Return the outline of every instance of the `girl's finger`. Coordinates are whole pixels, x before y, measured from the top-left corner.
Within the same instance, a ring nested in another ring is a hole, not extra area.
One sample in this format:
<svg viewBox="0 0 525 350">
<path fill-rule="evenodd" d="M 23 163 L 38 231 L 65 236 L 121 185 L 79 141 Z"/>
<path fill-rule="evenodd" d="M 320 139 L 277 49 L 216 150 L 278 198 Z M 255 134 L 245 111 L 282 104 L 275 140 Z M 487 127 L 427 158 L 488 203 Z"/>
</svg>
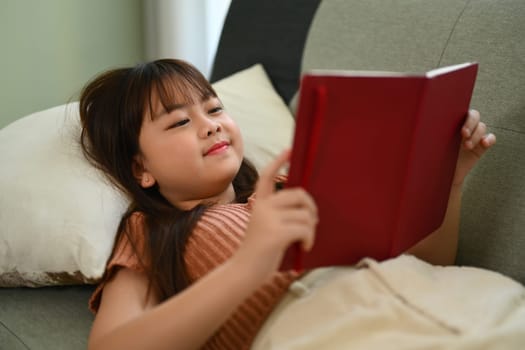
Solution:
<svg viewBox="0 0 525 350">
<path fill-rule="evenodd" d="M 298 188 L 292 188 L 288 189 L 285 189 L 278 192 L 275 197 L 275 205 L 283 209 L 288 207 L 297 208 L 304 208 L 308 210 L 312 215 L 317 216 L 317 207 L 313 198 L 304 189 Z"/>
<path fill-rule="evenodd" d="M 290 209 L 284 211 L 283 215 L 280 215 L 281 222 L 289 224 L 290 223 L 295 223 L 304 225 L 308 227 L 314 227 L 318 222 L 318 217 L 307 210 L 295 208 L 296 209 Z"/>
<path fill-rule="evenodd" d="M 279 169 L 285 165 L 288 161 L 290 156 L 290 150 L 285 150 L 266 167 L 261 173 L 256 187 L 256 191 L 258 198 L 263 198 L 271 194 L 275 191 L 274 184 L 274 178 L 278 175 Z"/>
<path fill-rule="evenodd" d="M 471 151 L 475 153 L 478 158 L 481 158 L 486 151 L 495 144 L 496 140 L 496 139 L 495 135 L 490 133 L 491 134 L 484 135 L 481 140 Z"/>
<path fill-rule="evenodd" d="M 472 134 L 480 120 L 480 115 L 478 111 L 473 109 L 470 109 L 468 113 L 464 124 L 462 128 L 462 136 L 466 138 L 470 138 Z"/>
<path fill-rule="evenodd" d="M 304 251 L 309 251 L 313 247 L 315 238 L 315 230 L 313 227 L 309 227 L 299 224 L 291 224 L 287 226 L 287 235 L 288 244 L 295 242 L 300 242 L 301 246 Z"/>
<path fill-rule="evenodd" d="M 494 134 L 490 133 L 483 136 L 483 137 L 480 143 L 481 143 L 483 147 L 487 149 L 493 146 L 496 142 L 496 137 Z"/>
<path fill-rule="evenodd" d="M 465 146 L 469 149 L 471 149 L 475 147 L 486 134 L 486 129 L 487 129 L 486 125 L 482 122 L 479 122 L 474 130 L 471 135 L 471 137 L 465 140 Z"/>
</svg>

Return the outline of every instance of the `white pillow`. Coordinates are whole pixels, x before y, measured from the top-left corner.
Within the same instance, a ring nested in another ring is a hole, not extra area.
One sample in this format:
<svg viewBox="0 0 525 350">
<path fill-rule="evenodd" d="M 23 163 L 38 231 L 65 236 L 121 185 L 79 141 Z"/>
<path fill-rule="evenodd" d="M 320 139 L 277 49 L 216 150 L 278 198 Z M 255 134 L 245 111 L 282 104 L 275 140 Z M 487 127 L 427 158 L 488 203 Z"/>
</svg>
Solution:
<svg viewBox="0 0 525 350">
<path fill-rule="evenodd" d="M 78 143 L 79 133 L 78 103 L 74 102 L 32 114 L 16 121 L 0 130 L 0 163 L 3 169 L 0 175 L 0 286 L 36 286 L 87 283 L 97 282 L 103 274 L 106 261 L 110 254 L 119 220 L 127 205 L 127 200 L 111 186 L 105 178 L 84 159 Z M 213 85 L 229 113 L 238 123 L 244 136 L 246 156 L 260 169 L 283 149 L 290 146 L 294 125 L 292 116 L 284 103 L 274 90 L 261 65 L 257 65 L 221 80 Z"/>
</svg>

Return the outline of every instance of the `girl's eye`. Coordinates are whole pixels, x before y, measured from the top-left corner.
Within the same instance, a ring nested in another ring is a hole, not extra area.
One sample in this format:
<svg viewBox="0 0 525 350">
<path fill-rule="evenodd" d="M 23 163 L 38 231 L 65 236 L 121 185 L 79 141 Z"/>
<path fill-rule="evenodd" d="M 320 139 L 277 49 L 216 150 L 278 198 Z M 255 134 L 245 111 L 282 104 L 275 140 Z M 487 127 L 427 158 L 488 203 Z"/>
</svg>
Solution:
<svg viewBox="0 0 525 350">
<path fill-rule="evenodd" d="M 208 113 L 212 115 L 214 114 L 218 114 L 222 112 L 223 110 L 223 108 L 219 106 L 217 107 L 213 107 L 215 108 L 210 109 Z"/>
<path fill-rule="evenodd" d="M 191 120 L 188 119 L 185 119 L 181 120 L 169 126 L 168 129 L 171 129 L 176 128 L 182 126 L 186 124 Z"/>
</svg>

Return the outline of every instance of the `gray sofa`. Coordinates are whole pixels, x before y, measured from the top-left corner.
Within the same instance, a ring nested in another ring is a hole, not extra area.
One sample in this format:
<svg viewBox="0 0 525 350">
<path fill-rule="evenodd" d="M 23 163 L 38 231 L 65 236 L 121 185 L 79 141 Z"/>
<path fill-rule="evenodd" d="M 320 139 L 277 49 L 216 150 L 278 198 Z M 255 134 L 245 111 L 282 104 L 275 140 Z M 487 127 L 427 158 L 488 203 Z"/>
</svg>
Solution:
<svg viewBox="0 0 525 350">
<path fill-rule="evenodd" d="M 481 67 L 471 105 L 481 112 L 491 131 L 497 134 L 498 142 L 469 177 L 465 188 L 457 264 L 476 266 L 498 271 L 525 284 L 525 41 L 525 3 L 521 0 L 388 0 L 285 0 L 233 0 L 225 24 L 214 66 L 212 80 L 216 80 L 257 63 L 263 64 L 276 89 L 287 103 L 293 103 L 300 72 L 312 68 L 338 68 L 421 72 L 435 67 L 475 60 Z M 32 289 L 24 288 L 0 288 L 0 349 L 84 349 L 93 317 L 87 309 L 87 301 L 94 287 L 89 285 Z"/>
</svg>

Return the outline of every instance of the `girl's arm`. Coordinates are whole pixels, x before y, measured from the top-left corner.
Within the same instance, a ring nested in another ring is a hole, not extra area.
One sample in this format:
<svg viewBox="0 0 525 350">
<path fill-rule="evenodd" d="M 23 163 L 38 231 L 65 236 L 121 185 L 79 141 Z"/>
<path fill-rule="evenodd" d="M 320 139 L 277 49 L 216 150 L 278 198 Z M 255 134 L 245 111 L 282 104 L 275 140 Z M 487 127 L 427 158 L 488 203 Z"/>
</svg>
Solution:
<svg viewBox="0 0 525 350">
<path fill-rule="evenodd" d="M 235 257 L 231 259 L 179 294 L 158 305 L 152 293 L 146 298 L 148 282 L 146 275 L 126 268 L 117 272 L 114 279 L 104 287 L 101 304 L 90 334 L 89 349 L 198 349 L 230 315 L 241 302 L 251 294 L 261 281 L 250 271 L 249 264 L 244 263 Z"/>
<path fill-rule="evenodd" d="M 148 282 L 145 274 L 126 269 L 119 270 L 113 280 L 109 281 L 104 288 L 99 309 L 92 328 L 89 340 L 89 349 L 127 349 L 199 349 L 226 320 L 234 310 L 277 270 L 285 250 L 291 243 L 300 241 L 307 250 L 312 246 L 317 218 L 317 210 L 312 198 L 302 189 L 285 189 L 278 192 L 274 192 L 273 179 L 277 172 L 289 157 L 289 152 L 285 152 L 272 163 L 261 175 L 256 188 L 257 197 L 243 243 L 236 253 L 226 262 L 209 273 L 182 292 L 159 304 L 153 293 L 147 293 Z"/>
<path fill-rule="evenodd" d="M 450 194 L 447 208 L 443 223 L 437 230 L 408 250 L 407 253 L 414 255 L 430 263 L 438 265 L 450 265 L 455 262 L 458 240 L 462 191 L 464 179 L 477 162 L 487 150 L 495 144 L 497 138 L 492 133 L 486 134 L 486 125 L 480 121 L 480 113 L 474 110 L 470 110 L 461 131 L 462 135 L 462 141 Z"/>
<path fill-rule="evenodd" d="M 405 252 L 435 265 L 450 265 L 454 264 L 457 250 L 460 216 L 461 201 L 462 193 L 461 185 L 453 185 L 451 191 L 446 212 L 443 223 L 438 229 Z"/>
</svg>

